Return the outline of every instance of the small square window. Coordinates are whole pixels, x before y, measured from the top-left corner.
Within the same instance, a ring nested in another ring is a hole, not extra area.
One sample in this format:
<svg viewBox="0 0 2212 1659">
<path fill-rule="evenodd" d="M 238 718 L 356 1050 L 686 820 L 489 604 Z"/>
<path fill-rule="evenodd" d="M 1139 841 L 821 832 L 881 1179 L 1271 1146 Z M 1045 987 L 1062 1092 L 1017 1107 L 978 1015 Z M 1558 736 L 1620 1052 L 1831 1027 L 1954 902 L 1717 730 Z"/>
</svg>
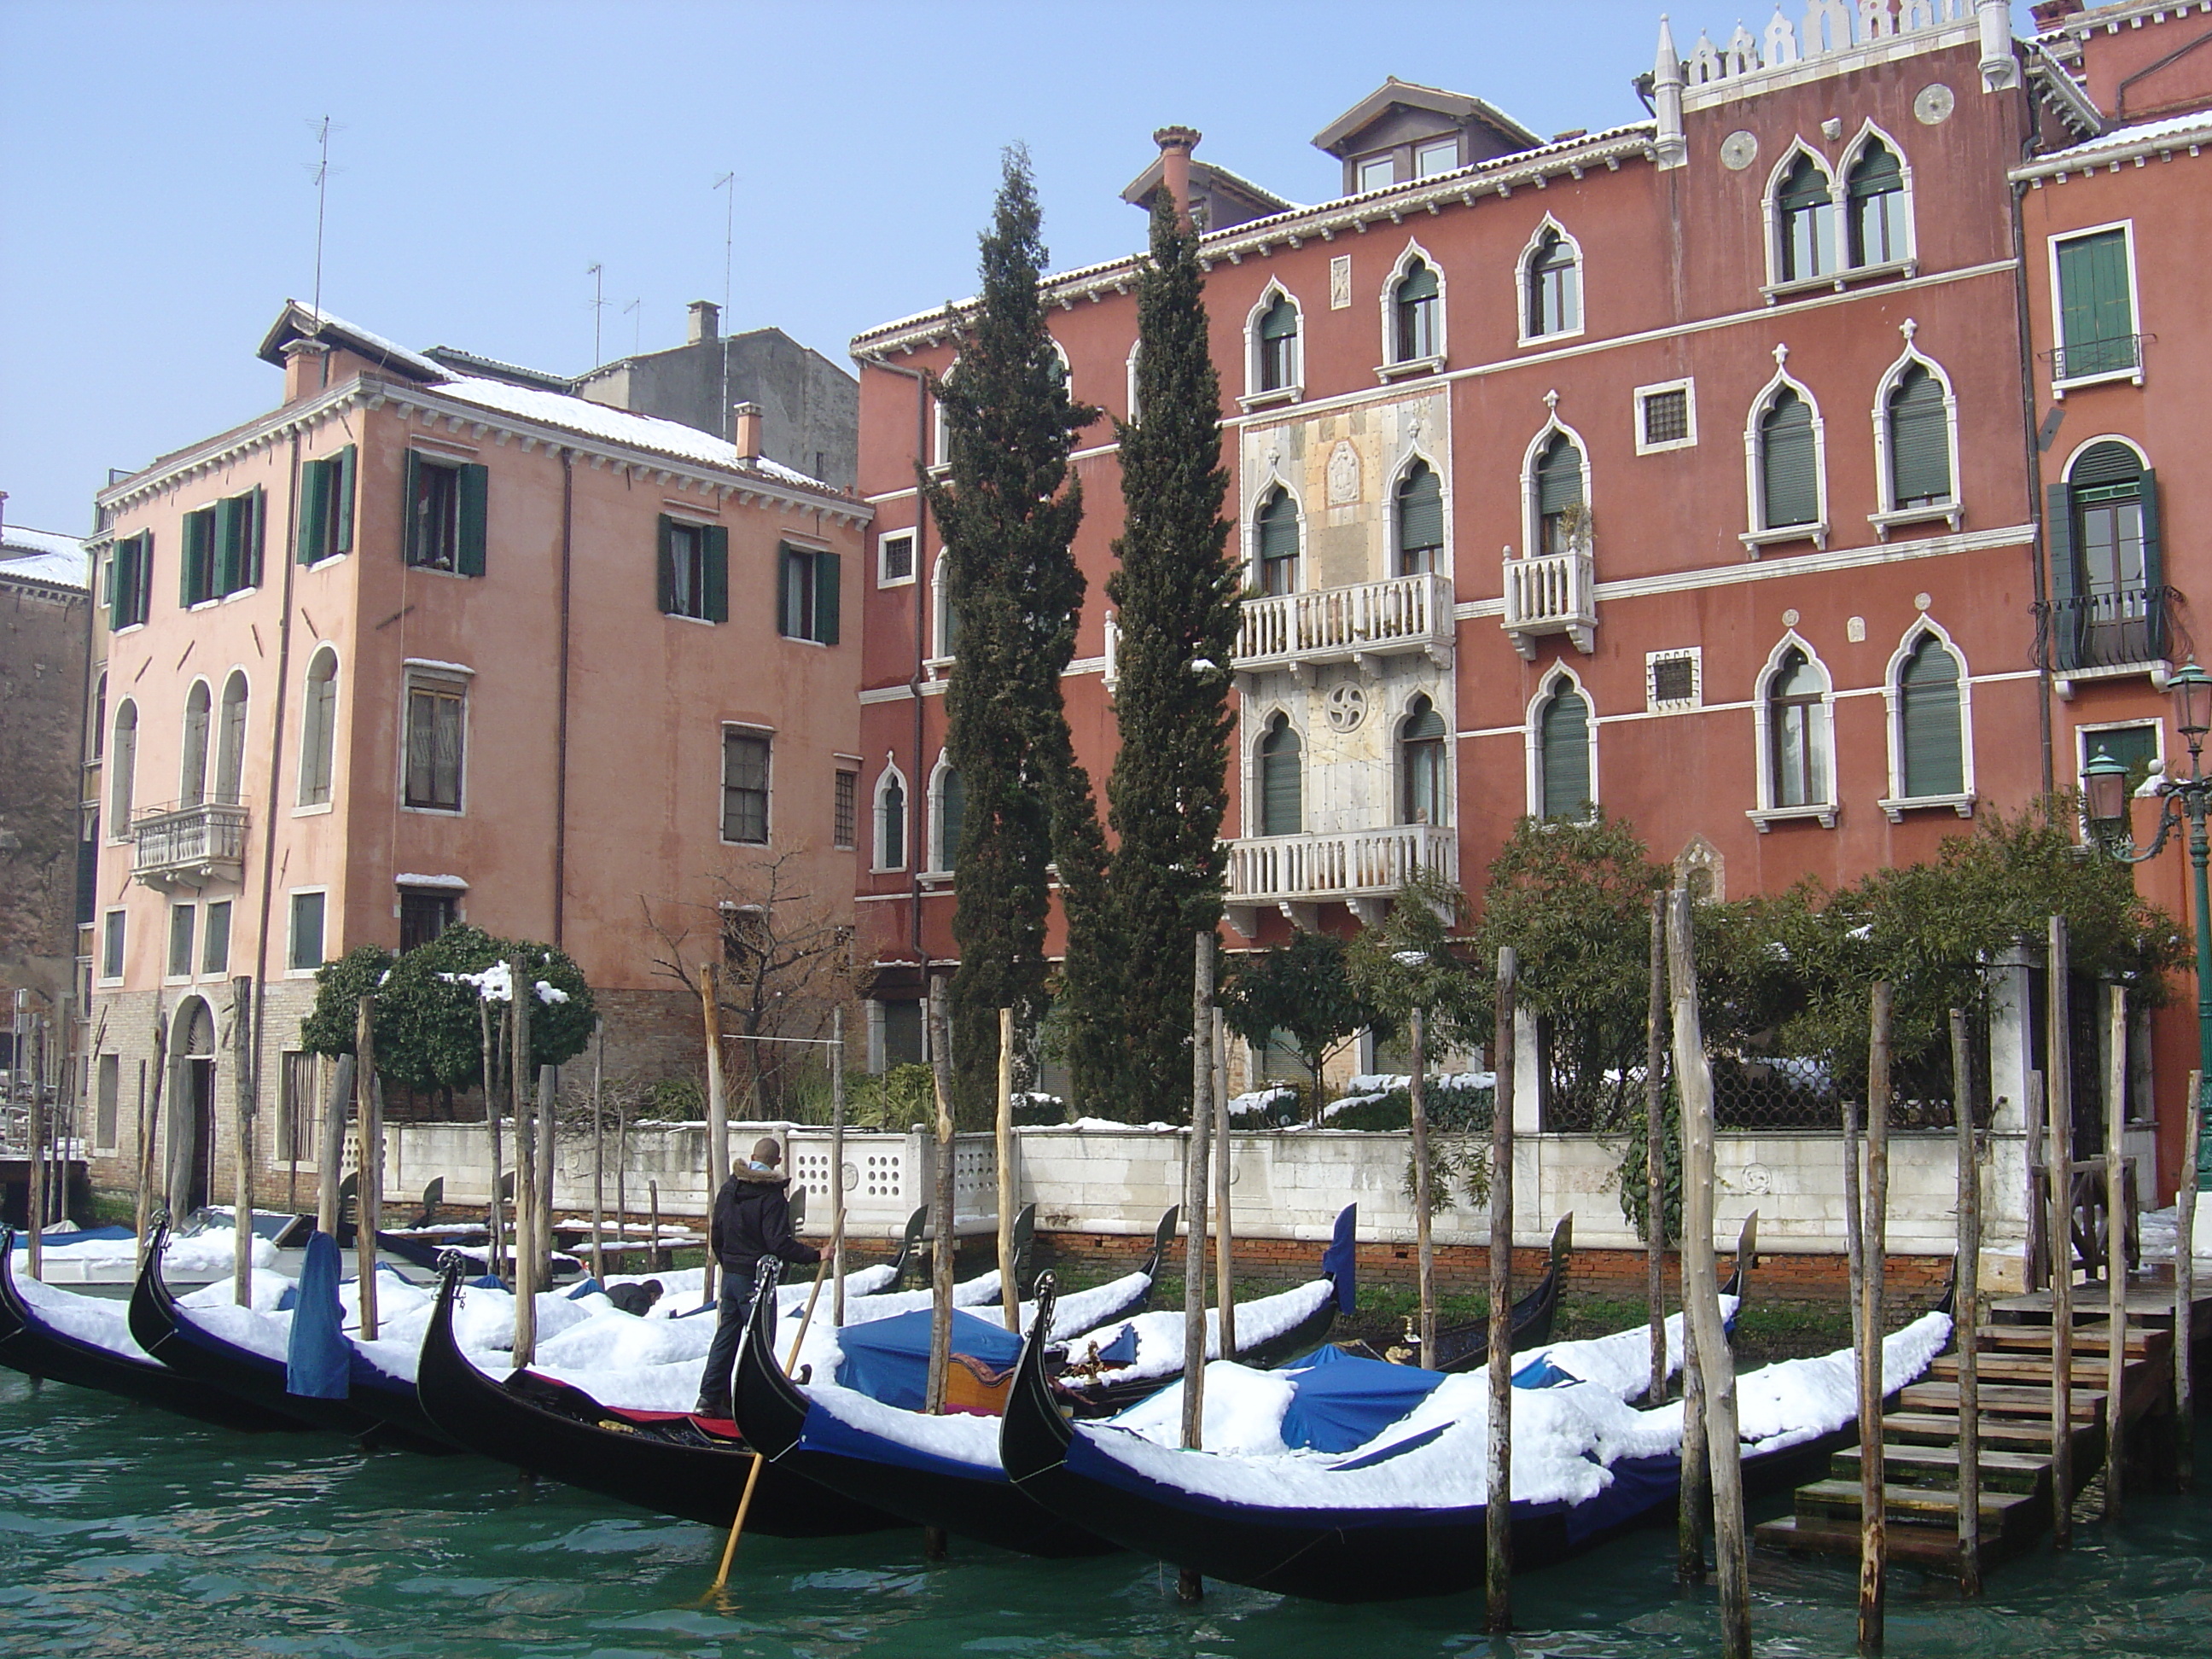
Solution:
<svg viewBox="0 0 2212 1659">
<path fill-rule="evenodd" d="M 189 977 L 192 972 L 197 910 L 196 906 L 188 903 L 173 905 L 170 909 L 167 975 L 176 978 Z"/>
<path fill-rule="evenodd" d="M 915 539 L 915 532 L 908 531 L 883 536 L 879 541 L 879 586 L 910 581 L 914 577 Z"/>
<path fill-rule="evenodd" d="M 290 901 L 290 942 L 287 965 L 295 971 L 312 971 L 325 963 L 325 893 L 319 891 L 294 893 Z"/>
<path fill-rule="evenodd" d="M 855 771 L 841 768 L 836 772 L 833 809 L 833 846 L 839 850 L 854 849 L 856 841 L 857 786 L 858 775 Z"/>
<path fill-rule="evenodd" d="M 1635 389 L 1636 451 L 1642 454 L 1693 447 L 1697 441 L 1696 420 L 1693 381 L 1686 380 Z"/>
<path fill-rule="evenodd" d="M 201 969 L 202 975 L 212 976 L 228 974 L 233 904 L 230 900 L 210 902 L 206 906 L 204 920 Z"/>
<path fill-rule="evenodd" d="M 1699 708 L 1702 702 L 1701 651 L 1694 649 L 1647 653 L 1647 700 L 1650 712 L 1680 712 Z"/>
<path fill-rule="evenodd" d="M 1455 137 L 1424 143 L 1416 148 L 1414 154 L 1416 177 L 1425 178 L 1455 170 L 1460 164 L 1458 139 Z"/>
<path fill-rule="evenodd" d="M 2127 767 L 2127 786 L 2130 795 L 2143 786 L 2161 756 L 2160 729 L 2154 722 L 2127 726 L 2077 728 L 2081 762 L 2083 766 L 2101 754 Z"/>
<path fill-rule="evenodd" d="M 457 896 L 447 890 L 402 889 L 400 896 L 400 950 L 403 954 L 433 941 L 457 921 Z"/>
</svg>

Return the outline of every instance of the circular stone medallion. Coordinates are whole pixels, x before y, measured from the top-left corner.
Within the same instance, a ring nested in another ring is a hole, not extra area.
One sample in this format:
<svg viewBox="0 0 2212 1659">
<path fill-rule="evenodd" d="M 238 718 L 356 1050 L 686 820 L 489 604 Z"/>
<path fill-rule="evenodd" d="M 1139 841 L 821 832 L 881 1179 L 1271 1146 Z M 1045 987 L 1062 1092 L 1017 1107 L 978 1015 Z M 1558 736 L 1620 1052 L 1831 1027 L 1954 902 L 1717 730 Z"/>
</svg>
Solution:
<svg viewBox="0 0 2212 1659">
<path fill-rule="evenodd" d="M 1923 88 L 1915 98 L 1913 110 L 1917 119 L 1923 125 L 1931 126 L 1941 125 L 1951 116 L 1955 106 L 1955 96 L 1945 83 L 1935 82 Z"/>
<path fill-rule="evenodd" d="M 1340 732 L 1348 732 L 1361 726 L 1366 712 L 1366 694 L 1358 684 L 1346 682 L 1333 686 L 1326 696 L 1326 716 L 1332 729 Z"/>
<path fill-rule="evenodd" d="M 1739 130 L 1729 135 L 1723 142 L 1719 149 L 1719 155 L 1723 166 L 1733 171 L 1741 171 L 1751 165 L 1757 157 L 1759 146 L 1756 136 L 1747 130 Z"/>
</svg>

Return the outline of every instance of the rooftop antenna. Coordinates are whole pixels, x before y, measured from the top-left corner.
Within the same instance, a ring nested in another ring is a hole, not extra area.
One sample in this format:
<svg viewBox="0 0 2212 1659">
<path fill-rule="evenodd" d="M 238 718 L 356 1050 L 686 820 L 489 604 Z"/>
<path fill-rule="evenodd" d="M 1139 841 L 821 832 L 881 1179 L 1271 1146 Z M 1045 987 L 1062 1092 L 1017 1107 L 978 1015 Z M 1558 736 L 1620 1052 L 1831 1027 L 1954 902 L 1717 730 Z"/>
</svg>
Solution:
<svg viewBox="0 0 2212 1659">
<path fill-rule="evenodd" d="M 601 341 L 602 321 L 605 305 L 603 265 L 596 261 L 587 268 L 587 274 L 594 277 L 594 297 L 592 302 L 594 317 L 594 349 L 592 362 L 594 367 L 605 362 Z"/>
<path fill-rule="evenodd" d="M 720 367 L 720 392 L 717 429 L 724 437 L 734 441 L 728 382 L 728 350 L 726 337 L 732 324 L 730 315 L 734 224 L 735 173 L 733 170 L 720 176 L 712 188 L 728 191 L 726 200 L 725 279 L 720 321 L 720 337 L 716 341 Z"/>
<path fill-rule="evenodd" d="M 623 307 L 623 314 L 632 316 L 634 323 L 633 356 L 640 355 L 641 345 L 641 296 L 634 299 Z"/>
<path fill-rule="evenodd" d="M 325 234 L 329 167 L 329 146 L 332 126 L 331 118 L 326 115 L 314 124 L 319 149 L 319 159 L 312 169 L 313 179 L 318 193 L 318 207 L 313 293 L 313 307 L 319 322 L 321 316 L 320 299 L 323 274 Z"/>
</svg>

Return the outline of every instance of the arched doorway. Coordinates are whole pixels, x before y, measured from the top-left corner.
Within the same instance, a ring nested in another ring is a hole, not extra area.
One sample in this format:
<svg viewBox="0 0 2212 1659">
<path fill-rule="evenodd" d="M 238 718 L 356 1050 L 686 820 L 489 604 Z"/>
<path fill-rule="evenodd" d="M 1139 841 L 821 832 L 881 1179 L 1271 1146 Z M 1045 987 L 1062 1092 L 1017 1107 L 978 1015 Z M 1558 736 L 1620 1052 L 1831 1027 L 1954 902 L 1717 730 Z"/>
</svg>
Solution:
<svg viewBox="0 0 2212 1659">
<path fill-rule="evenodd" d="M 216 1057 L 216 1025 L 211 1008 L 204 1000 L 195 995 L 180 1005 L 173 1024 L 170 1132 L 168 1140 L 168 1208 L 179 1220 L 209 1203 L 214 1155 L 215 1128 L 214 1088 Z"/>
</svg>

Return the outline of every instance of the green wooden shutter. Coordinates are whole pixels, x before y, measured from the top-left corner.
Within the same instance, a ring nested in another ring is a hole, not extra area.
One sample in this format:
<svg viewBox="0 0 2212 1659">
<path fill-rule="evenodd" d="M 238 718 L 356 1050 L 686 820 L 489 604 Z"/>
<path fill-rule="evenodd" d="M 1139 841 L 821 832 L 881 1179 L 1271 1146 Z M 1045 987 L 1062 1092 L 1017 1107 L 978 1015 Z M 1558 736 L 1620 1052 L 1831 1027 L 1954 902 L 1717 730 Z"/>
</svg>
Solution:
<svg viewBox="0 0 2212 1659">
<path fill-rule="evenodd" d="M 2130 367 L 2133 357 L 2122 343 L 2135 331 L 2127 281 L 2124 232 L 2115 230 L 2059 244 L 2062 335 L 2068 360 L 2063 367 L 2068 378 Z"/>
<path fill-rule="evenodd" d="M 939 864 L 946 871 L 957 870 L 960 845 L 964 831 L 964 782 L 957 769 L 948 768 L 941 776 L 939 786 Z"/>
<path fill-rule="evenodd" d="M 1303 833 L 1302 751 L 1296 732 L 1285 722 L 1263 738 L 1261 762 L 1261 834 L 1265 837 Z"/>
<path fill-rule="evenodd" d="M 1546 705 L 1540 721 L 1541 805 L 1544 817 L 1582 817 L 1591 797 L 1587 702 L 1578 692 L 1564 689 Z"/>
<path fill-rule="evenodd" d="M 663 614 L 672 614 L 676 610 L 673 538 L 673 520 L 665 514 L 657 519 L 656 559 L 658 605 Z"/>
<path fill-rule="evenodd" d="M 1900 677 L 1900 713 L 1905 793 L 1909 798 L 1954 795 L 1964 793 L 1962 729 L 1956 662 L 1932 636 L 1926 636 L 1908 660 Z"/>
<path fill-rule="evenodd" d="M 703 581 L 706 618 L 719 623 L 728 621 L 728 532 L 725 526 L 709 526 L 703 528 Z"/>
<path fill-rule="evenodd" d="M 423 463 L 420 453 L 410 448 L 406 453 L 404 480 L 402 546 L 404 563 L 419 565 L 426 555 L 422 544 L 422 527 L 418 518 L 417 505 L 420 496 Z"/>
<path fill-rule="evenodd" d="M 1765 528 L 1778 528 L 1815 523 L 1818 518 L 1818 488 L 1815 447 L 1809 406 L 1794 392 L 1784 391 L 1762 422 L 1761 457 Z"/>
<path fill-rule="evenodd" d="M 792 551 L 787 548 L 779 547 L 776 556 L 777 573 L 776 616 L 779 634 L 786 637 L 793 637 L 797 634 L 791 619 L 792 580 Z"/>
<path fill-rule="evenodd" d="M 295 526 L 295 561 L 301 565 L 310 565 L 320 559 L 328 545 L 328 532 L 333 483 L 331 463 L 325 460 L 310 460 L 302 465 L 298 521 Z"/>
<path fill-rule="evenodd" d="M 823 551 L 815 556 L 816 600 L 816 639 L 826 646 L 836 646 L 840 641 L 842 566 L 841 556 L 833 551 Z"/>
<path fill-rule="evenodd" d="M 1916 365 L 1900 380 L 1889 402 L 1893 494 L 1895 505 L 1948 501 L 1952 496 L 1947 420 L 1942 386 L 1926 369 Z"/>
<path fill-rule="evenodd" d="M 333 471 L 330 495 L 334 526 L 328 546 L 333 554 L 349 552 L 353 546 L 356 480 L 357 463 L 356 446 L 348 445 L 332 459 Z"/>
<path fill-rule="evenodd" d="M 180 608 L 188 609 L 206 597 L 210 570 L 212 510 L 204 509 L 185 514 L 182 524 L 184 545 L 180 562 Z"/>
<path fill-rule="evenodd" d="M 1443 538 L 1443 513 L 1440 481 L 1433 471 L 1424 465 L 1417 466 L 1402 485 L 1400 495 L 1399 544 L 1401 552 L 1441 547 Z"/>
<path fill-rule="evenodd" d="M 1296 557 L 1299 550 L 1297 507 L 1287 494 L 1279 490 L 1262 511 L 1260 524 L 1260 552 L 1262 561 Z"/>
<path fill-rule="evenodd" d="M 2155 469 L 2144 468 L 2140 474 L 2140 505 L 2144 577 L 2148 595 L 2148 611 L 2150 630 L 2149 649 L 2154 657 L 2165 657 L 2168 651 L 2166 605 L 2160 592 L 2164 585 L 2156 477 Z"/>
<path fill-rule="evenodd" d="M 1446 728 L 1443 719 L 1433 705 L 1423 697 L 1421 709 L 1406 722 L 1401 736 L 1406 742 L 1440 738 L 1446 735 Z"/>
<path fill-rule="evenodd" d="M 2051 669 L 2063 671 L 2079 665 L 2081 630 L 2078 611 L 2079 574 L 2074 546 L 2071 489 L 2063 482 L 2047 485 L 2045 529 L 2049 566 L 2051 618 L 2049 657 Z"/>
<path fill-rule="evenodd" d="M 1574 445 L 1562 435 L 1554 438 L 1540 456 L 1536 471 L 1539 515 L 1551 515 L 1583 502 L 1582 457 Z"/>
<path fill-rule="evenodd" d="M 143 550 L 149 545 L 150 538 L 143 534 L 118 541 L 112 554 L 110 600 L 111 629 L 118 629 L 140 621 L 138 596 L 143 590 L 144 574 L 149 563 Z"/>
<path fill-rule="evenodd" d="M 210 595 L 226 595 L 244 586 L 249 526 L 246 520 L 252 503 L 249 496 L 222 497 L 216 504 L 214 520 L 214 571 Z"/>
<path fill-rule="evenodd" d="M 250 522 L 246 532 L 244 586 L 258 587 L 261 582 L 265 547 L 266 494 L 264 487 L 257 484 L 250 494 Z"/>
<path fill-rule="evenodd" d="M 1417 260 L 1399 286 L 1397 298 L 1401 303 L 1435 298 L 1439 295 L 1438 281 L 1434 270 L 1424 262 Z"/>
<path fill-rule="evenodd" d="M 1291 338 L 1296 335 L 1297 319 L 1296 309 L 1287 296 L 1280 295 L 1262 318 L 1261 334 L 1262 339 L 1271 341 Z"/>
<path fill-rule="evenodd" d="M 466 464 L 459 468 L 459 567 L 461 575 L 481 576 L 485 574 L 488 484 L 488 468 L 483 464 Z"/>
</svg>

